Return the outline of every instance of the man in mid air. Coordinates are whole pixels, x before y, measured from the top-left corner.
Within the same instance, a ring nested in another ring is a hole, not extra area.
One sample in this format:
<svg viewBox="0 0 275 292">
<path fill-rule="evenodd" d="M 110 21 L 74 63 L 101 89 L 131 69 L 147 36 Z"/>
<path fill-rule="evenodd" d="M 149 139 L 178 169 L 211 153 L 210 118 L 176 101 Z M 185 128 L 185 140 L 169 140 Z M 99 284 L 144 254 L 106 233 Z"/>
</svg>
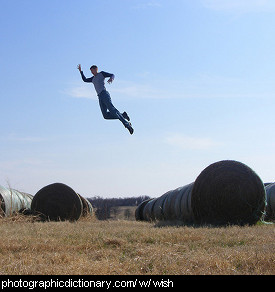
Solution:
<svg viewBox="0 0 275 292">
<path fill-rule="evenodd" d="M 114 79 L 114 75 L 103 71 L 98 72 L 98 66 L 94 65 L 90 67 L 91 72 L 93 75 L 93 77 L 87 78 L 84 76 L 80 63 L 77 68 L 80 72 L 83 81 L 86 82 L 93 83 L 98 96 L 99 102 L 100 107 L 104 118 L 107 119 L 119 119 L 128 130 L 129 130 L 130 134 L 133 134 L 134 130 L 131 125 L 129 115 L 125 112 L 121 113 L 116 109 L 112 103 L 111 98 L 109 93 L 105 87 L 105 78 L 109 77 L 107 82 L 111 84 Z"/>
</svg>

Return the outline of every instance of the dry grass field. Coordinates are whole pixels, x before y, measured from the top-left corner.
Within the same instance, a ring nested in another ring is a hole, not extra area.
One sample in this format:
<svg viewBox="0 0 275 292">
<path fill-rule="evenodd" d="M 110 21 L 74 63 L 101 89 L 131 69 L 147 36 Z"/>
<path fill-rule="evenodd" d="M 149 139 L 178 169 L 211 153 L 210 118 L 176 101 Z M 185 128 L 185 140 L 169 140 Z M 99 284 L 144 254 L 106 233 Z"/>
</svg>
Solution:
<svg viewBox="0 0 275 292">
<path fill-rule="evenodd" d="M 76 222 L 35 222 L 29 217 L 18 216 L 9 218 L 0 219 L 0 230 L 1 234 L 0 249 L 0 275 L 7 275 L 222 275 L 275 275 L 275 225 L 260 224 L 255 226 L 240 227 L 236 226 L 219 228 L 201 227 L 197 228 L 184 226 L 161 226 L 154 223 L 121 220 L 99 221 L 92 217 L 82 219 Z"/>
</svg>

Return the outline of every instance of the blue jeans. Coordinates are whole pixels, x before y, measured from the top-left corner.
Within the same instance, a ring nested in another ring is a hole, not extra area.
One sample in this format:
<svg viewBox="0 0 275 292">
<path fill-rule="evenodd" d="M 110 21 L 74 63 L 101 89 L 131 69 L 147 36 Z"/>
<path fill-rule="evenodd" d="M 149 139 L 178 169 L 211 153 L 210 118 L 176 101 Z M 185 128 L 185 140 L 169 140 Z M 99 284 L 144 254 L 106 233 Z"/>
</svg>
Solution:
<svg viewBox="0 0 275 292">
<path fill-rule="evenodd" d="M 124 118 L 120 112 L 116 109 L 112 103 L 110 95 L 108 91 L 104 90 L 98 95 L 99 100 L 99 104 L 101 109 L 102 114 L 105 120 L 106 119 L 118 119 L 122 122 L 125 127 L 128 127 L 129 125 L 128 121 L 124 119 Z"/>
</svg>

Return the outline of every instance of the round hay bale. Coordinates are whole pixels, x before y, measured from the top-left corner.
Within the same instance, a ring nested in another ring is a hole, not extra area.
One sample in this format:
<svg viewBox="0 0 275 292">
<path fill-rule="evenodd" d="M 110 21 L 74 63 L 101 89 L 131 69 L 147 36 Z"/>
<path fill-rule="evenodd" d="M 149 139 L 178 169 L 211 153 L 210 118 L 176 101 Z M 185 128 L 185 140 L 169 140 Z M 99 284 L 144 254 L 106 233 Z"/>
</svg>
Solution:
<svg viewBox="0 0 275 292">
<path fill-rule="evenodd" d="M 179 197 L 179 189 L 181 188 L 179 188 L 175 190 L 170 192 L 169 195 L 167 195 L 166 199 L 163 204 L 163 212 L 165 220 L 170 220 L 172 221 L 177 219 L 176 214 L 176 210 L 175 210 L 177 198 Z"/>
<path fill-rule="evenodd" d="M 148 199 L 140 203 L 137 207 L 135 211 L 135 215 L 136 221 L 142 221 L 146 219 L 143 216 L 143 210 L 145 206 L 148 202 L 152 200 L 153 199 Z"/>
<path fill-rule="evenodd" d="M 143 219 L 146 221 L 151 221 L 155 220 L 155 219 L 153 211 L 154 204 L 155 204 L 157 199 L 152 199 L 150 200 L 146 203 L 146 204 L 143 209 Z"/>
<path fill-rule="evenodd" d="M 40 214 L 46 219 L 54 221 L 62 221 L 66 220 L 75 221 L 79 219 L 83 211 L 83 207 L 81 199 L 73 189 L 66 185 L 61 183 L 55 183 L 44 187 L 35 194 L 32 201 L 31 208 L 32 212 Z"/>
<path fill-rule="evenodd" d="M 268 183 L 264 183 L 264 185 L 265 187 L 269 185 L 274 184 L 274 182 L 266 182 Z"/>
<path fill-rule="evenodd" d="M 191 206 L 191 201 L 192 191 L 194 183 L 191 183 L 179 189 L 178 201 L 176 202 L 177 206 L 176 207 L 176 211 L 178 219 L 186 223 L 192 223 L 193 221 L 193 212 Z"/>
<path fill-rule="evenodd" d="M 93 208 L 91 204 L 88 199 L 84 198 L 84 197 L 77 193 L 77 194 L 81 200 L 83 208 L 82 215 L 84 217 L 89 216 L 87 215 L 92 215 L 93 211 Z"/>
<path fill-rule="evenodd" d="M 163 211 L 164 204 L 166 199 L 172 191 L 169 191 L 167 192 L 157 199 L 155 203 L 153 208 L 153 212 L 155 220 L 164 220 L 165 218 L 164 209 Z"/>
<path fill-rule="evenodd" d="M 193 215 L 191 207 L 191 195 L 194 182 L 185 186 L 177 188 L 177 189 L 169 191 L 159 198 L 155 200 L 157 200 L 154 207 L 155 219 L 162 220 L 173 221 L 178 220 L 183 221 L 187 223 L 192 222 L 193 218 Z"/>
<path fill-rule="evenodd" d="M 244 164 L 236 161 L 228 160 L 218 162 L 214 163 L 205 168 L 197 178 L 194 184 L 192 192 L 191 204 L 194 216 L 195 223 L 203 224 L 224 225 L 230 224 L 249 225 L 255 224 L 263 215 L 265 207 L 265 192 L 263 183 L 257 174 L 250 168 Z"/>
<path fill-rule="evenodd" d="M 266 199 L 267 203 L 266 207 L 266 211 L 265 215 L 264 220 L 269 221 L 274 221 L 275 219 L 275 183 L 271 183 L 273 184 L 270 184 L 265 187 L 266 193 Z"/>
</svg>

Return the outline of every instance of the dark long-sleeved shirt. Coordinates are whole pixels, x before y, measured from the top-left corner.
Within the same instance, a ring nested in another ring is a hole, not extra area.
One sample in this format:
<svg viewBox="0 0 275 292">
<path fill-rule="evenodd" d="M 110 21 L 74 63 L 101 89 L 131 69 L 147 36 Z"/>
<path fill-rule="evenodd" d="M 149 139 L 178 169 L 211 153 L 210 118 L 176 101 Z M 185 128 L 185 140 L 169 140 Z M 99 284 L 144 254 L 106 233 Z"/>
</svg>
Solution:
<svg viewBox="0 0 275 292">
<path fill-rule="evenodd" d="M 114 74 L 109 73 L 102 71 L 98 73 L 94 76 L 89 78 L 86 78 L 82 71 L 80 72 L 81 74 L 82 80 L 85 82 L 93 83 L 98 96 L 103 90 L 106 90 L 105 85 L 105 78 L 109 77 L 113 79 L 115 78 Z"/>
</svg>

